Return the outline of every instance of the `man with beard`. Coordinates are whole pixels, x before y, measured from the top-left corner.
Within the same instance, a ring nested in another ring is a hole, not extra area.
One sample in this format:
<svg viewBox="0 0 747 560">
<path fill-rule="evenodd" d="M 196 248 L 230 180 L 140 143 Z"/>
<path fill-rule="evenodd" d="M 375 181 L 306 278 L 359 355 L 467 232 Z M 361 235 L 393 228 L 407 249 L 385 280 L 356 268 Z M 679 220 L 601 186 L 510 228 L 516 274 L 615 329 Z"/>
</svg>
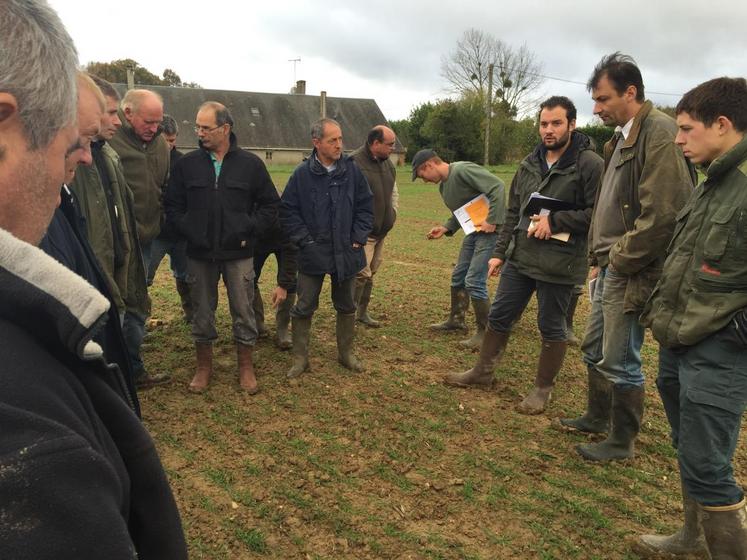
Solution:
<svg viewBox="0 0 747 560">
<path fill-rule="evenodd" d="M 604 146 L 605 171 L 597 194 L 589 235 L 592 275 L 596 280 L 592 306 L 582 350 L 588 373 L 587 411 L 581 418 L 560 420 L 568 428 L 590 433 L 609 433 L 604 441 L 579 445 L 576 450 L 585 458 L 594 461 L 619 460 L 634 457 L 634 443 L 640 429 L 644 405 L 644 380 L 640 353 L 644 337 L 644 330 L 638 318 L 659 277 L 667 248 L 673 234 L 676 217 L 693 190 L 694 173 L 674 140 L 677 128 L 673 118 L 654 108 L 651 101 L 646 101 L 641 73 L 632 57 L 616 53 L 603 57 L 595 68 L 587 85 L 594 101 L 594 112 L 608 126 L 616 126 L 614 137 Z"/>
<path fill-rule="evenodd" d="M 603 160 L 593 151 L 589 137 L 575 130 L 576 108 L 568 98 L 558 96 L 547 99 L 540 105 L 539 126 L 541 141 L 532 153 L 523 160 L 511 183 L 507 215 L 488 266 L 490 275 L 500 274 L 500 282 L 490 312 L 488 325 L 477 364 L 466 372 L 446 375 L 446 384 L 464 387 L 474 386 L 491 387 L 494 381 L 493 372 L 507 345 L 512 327 L 524 311 L 532 295 L 535 291 L 538 303 L 538 324 L 542 339 L 534 389 L 518 406 L 519 413 L 537 414 L 543 411 L 549 401 L 555 378 L 563 363 L 567 345 L 566 311 L 575 285 L 585 280 L 587 272 L 586 259 L 587 235 L 597 188 L 603 169 Z M 563 203 L 551 208 L 549 201 L 545 202 L 547 210 L 531 212 L 529 206 L 536 193 Z"/>
</svg>

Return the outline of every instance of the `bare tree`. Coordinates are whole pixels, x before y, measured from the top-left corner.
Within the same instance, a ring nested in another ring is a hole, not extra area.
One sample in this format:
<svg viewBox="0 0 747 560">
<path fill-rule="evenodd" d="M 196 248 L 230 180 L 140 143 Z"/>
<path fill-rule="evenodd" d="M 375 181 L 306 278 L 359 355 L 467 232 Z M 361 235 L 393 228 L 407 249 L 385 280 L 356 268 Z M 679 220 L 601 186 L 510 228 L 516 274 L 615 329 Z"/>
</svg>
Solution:
<svg viewBox="0 0 747 560">
<path fill-rule="evenodd" d="M 488 75 L 488 67 L 492 62 L 495 67 L 493 100 L 496 107 L 511 117 L 524 115 L 534 110 L 538 101 L 536 90 L 544 80 L 542 76 L 543 67 L 526 45 L 522 45 L 519 49 L 515 49 L 488 33 L 473 28 L 464 32 L 455 49 L 447 56 L 442 56 L 441 67 L 441 74 L 449 82 L 451 91 L 460 95 L 471 93 L 476 94 L 482 99 L 487 99 Z"/>
</svg>

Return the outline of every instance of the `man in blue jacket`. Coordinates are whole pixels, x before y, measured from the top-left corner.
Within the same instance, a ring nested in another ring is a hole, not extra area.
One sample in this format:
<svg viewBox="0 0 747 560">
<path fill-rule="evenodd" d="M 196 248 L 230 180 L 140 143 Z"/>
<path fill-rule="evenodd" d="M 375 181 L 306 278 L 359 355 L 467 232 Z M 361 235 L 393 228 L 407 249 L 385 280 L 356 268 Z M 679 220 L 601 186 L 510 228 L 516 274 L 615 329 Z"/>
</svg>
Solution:
<svg viewBox="0 0 747 560">
<path fill-rule="evenodd" d="M 342 154 L 342 134 L 340 125 L 332 119 L 324 118 L 312 124 L 311 135 L 314 148 L 310 157 L 296 168 L 282 194 L 281 221 L 288 238 L 299 247 L 297 302 L 291 311 L 294 364 L 287 374 L 288 378 L 296 378 L 308 369 L 308 348 L 312 316 L 318 306 L 318 300 L 325 275 L 330 274 L 332 283 L 332 301 L 337 312 L 336 331 L 339 363 L 352 371 L 363 371 L 363 366 L 352 353 L 356 307 L 354 292 L 356 274 L 366 266 L 364 248 L 373 225 L 373 196 L 365 178 L 352 159 Z"/>
</svg>

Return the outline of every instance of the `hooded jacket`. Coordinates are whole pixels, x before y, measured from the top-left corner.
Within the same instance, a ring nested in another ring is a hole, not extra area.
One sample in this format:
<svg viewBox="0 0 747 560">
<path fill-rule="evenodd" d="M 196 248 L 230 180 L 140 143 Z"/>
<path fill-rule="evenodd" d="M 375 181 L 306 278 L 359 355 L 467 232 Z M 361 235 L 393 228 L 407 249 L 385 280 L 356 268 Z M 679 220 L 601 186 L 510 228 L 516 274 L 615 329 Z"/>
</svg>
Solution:
<svg viewBox="0 0 747 560">
<path fill-rule="evenodd" d="M 281 198 L 281 224 L 289 239 L 299 247 L 298 271 L 308 275 L 319 275 L 330 274 L 340 283 L 356 275 L 366 264 L 364 249 L 373 225 L 373 196 L 364 175 L 349 156 L 343 155 L 337 162 L 336 168 L 330 172 L 320 163 L 314 150 L 309 158 L 296 168 L 290 178 Z M 353 242 L 359 243 L 360 248 L 353 248 Z M 328 208 L 328 212 L 321 211 L 322 206 Z"/>
<path fill-rule="evenodd" d="M 161 197 L 169 176 L 170 157 L 168 144 L 160 133 L 149 142 L 144 142 L 136 135 L 132 126 L 126 119 L 121 108 L 118 114 L 122 124 L 109 143 L 119 156 L 127 183 L 132 192 L 134 203 L 134 211 L 137 222 L 137 232 L 140 243 L 146 245 L 156 238 L 160 231 L 162 215 Z"/>
<path fill-rule="evenodd" d="M 256 239 L 264 234 L 278 218 L 279 197 L 264 163 L 256 156 L 239 148 L 235 135 L 231 132 L 229 149 L 223 159 L 220 175 L 216 177 L 214 165 L 209 151 L 203 148 L 188 153 L 176 162 L 169 184 L 165 203 L 168 226 L 187 239 L 187 256 L 200 260 L 232 260 L 252 257 Z"/>
<path fill-rule="evenodd" d="M 560 284 L 574 284 L 583 283 L 587 275 L 587 237 L 593 206 L 603 167 L 603 159 L 593 151 L 589 137 L 575 130 L 571 137 L 571 143 L 557 162 L 549 170 L 546 161 L 547 150 L 541 142 L 531 154 L 522 161 L 511 183 L 506 220 L 499 234 L 493 256 L 504 260 L 508 257 L 521 273 L 536 280 Z M 527 236 L 527 231 L 518 225 L 533 192 L 574 204 L 577 209 L 553 212 L 549 216 L 550 227 L 553 233 L 567 232 L 571 234 L 567 242 L 554 239 L 542 240 Z"/>
<path fill-rule="evenodd" d="M 116 366 L 106 365 L 100 348 L 92 339 L 104 320 L 109 302 L 81 278 L 38 249 L 0 229 L 0 425 L 3 431 L 0 440 L 0 549 L 3 557 L 42 560 L 70 560 L 84 558 L 131 559 L 187 559 L 186 545 L 177 509 L 167 480 L 151 438 L 131 408 L 124 379 Z"/>
</svg>

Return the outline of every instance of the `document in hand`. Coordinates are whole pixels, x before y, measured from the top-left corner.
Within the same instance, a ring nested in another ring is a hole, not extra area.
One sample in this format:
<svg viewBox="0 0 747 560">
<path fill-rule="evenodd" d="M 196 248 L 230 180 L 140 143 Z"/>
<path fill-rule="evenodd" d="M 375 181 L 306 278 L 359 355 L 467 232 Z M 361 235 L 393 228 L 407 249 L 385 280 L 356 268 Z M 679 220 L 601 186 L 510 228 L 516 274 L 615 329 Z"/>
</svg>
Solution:
<svg viewBox="0 0 747 560">
<path fill-rule="evenodd" d="M 574 203 L 554 198 L 544 196 L 537 192 L 531 194 L 519 223 L 519 228 L 531 231 L 534 227 L 534 222 L 530 221 L 530 216 L 535 215 L 548 215 L 552 212 L 557 211 L 574 210 L 578 208 Z M 570 232 L 559 232 L 552 235 L 551 238 L 566 242 L 570 239 Z"/>
<path fill-rule="evenodd" d="M 468 235 L 480 229 L 480 225 L 486 221 L 489 210 L 489 200 L 485 194 L 481 194 L 454 211 L 454 215 L 457 219 L 465 234 Z"/>
</svg>

